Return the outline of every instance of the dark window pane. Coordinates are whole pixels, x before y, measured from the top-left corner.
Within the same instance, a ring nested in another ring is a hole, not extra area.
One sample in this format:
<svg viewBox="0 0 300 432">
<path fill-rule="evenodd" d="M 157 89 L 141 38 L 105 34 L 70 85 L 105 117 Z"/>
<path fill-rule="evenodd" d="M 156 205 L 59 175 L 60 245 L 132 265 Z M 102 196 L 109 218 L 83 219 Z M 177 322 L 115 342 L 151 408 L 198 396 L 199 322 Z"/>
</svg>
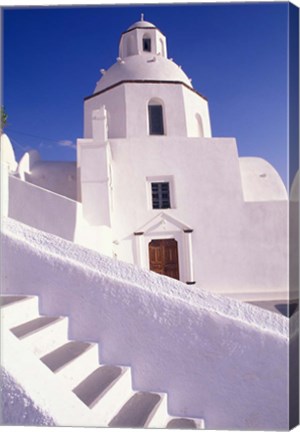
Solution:
<svg viewBox="0 0 300 432">
<path fill-rule="evenodd" d="M 153 209 L 164 209 L 169 208 L 171 207 L 170 202 L 170 196 L 169 183 L 165 182 L 158 183 L 157 181 L 156 183 L 151 183 L 152 193 L 152 205 Z"/>
<path fill-rule="evenodd" d="M 143 41 L 143 51 L 150 52 L 151 52 L 151 39 L 149 38 L 144 38 Z"/>
<path fill-rule="evenodd" d="M 149 129 L 150 135 L 162 135 L 164 134 L 163 121 L 163 115 L 162 106 L 160 105 L 149 105 L 148 110 L 149 108 Z"/>
</svg>

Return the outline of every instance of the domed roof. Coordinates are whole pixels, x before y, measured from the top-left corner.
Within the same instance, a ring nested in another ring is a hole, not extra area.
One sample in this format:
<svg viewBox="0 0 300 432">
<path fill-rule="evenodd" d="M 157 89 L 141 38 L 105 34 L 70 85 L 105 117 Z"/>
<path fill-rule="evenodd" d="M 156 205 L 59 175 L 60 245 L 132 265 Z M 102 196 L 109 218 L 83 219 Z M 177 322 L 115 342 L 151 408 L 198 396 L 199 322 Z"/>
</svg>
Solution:
<svg viewBox="0 0 300 432">
<path fill-rule="evenodd" d="M 273 166 L 267 161 L 261 158 L 255 157 L 239 157 L 239 162 L 244 198 L 245 201 L 269 201 L 288 200 L 287 192 L 284 184 L 280 176 Z"/>
<path fill-rule="evenodd" d="M 151 27 L 151 28 L 155 28 L 157 27 L 153 24 L 147 21 L 141 20 L 139 21 L 138 21 L 131 25 L 128 29 L 129 30 L 131 30 L 138 27 L 146 28 Z"/>
<path fill-rule="evenodd" d="M 117 62 L 109 68 L 98 82 L 94 92 L 94 94 L 122 81 L 134 81 L 138 80 L 155 81 L 171 81 L 169 82 L 177 81 L 181 82 L 192 88 L 191 82 L 187 76 L 178 65 L 176 65 L 173 61 L 166 58 L 149 53 L 147 54 L 133 55 Z"/>
</svg>

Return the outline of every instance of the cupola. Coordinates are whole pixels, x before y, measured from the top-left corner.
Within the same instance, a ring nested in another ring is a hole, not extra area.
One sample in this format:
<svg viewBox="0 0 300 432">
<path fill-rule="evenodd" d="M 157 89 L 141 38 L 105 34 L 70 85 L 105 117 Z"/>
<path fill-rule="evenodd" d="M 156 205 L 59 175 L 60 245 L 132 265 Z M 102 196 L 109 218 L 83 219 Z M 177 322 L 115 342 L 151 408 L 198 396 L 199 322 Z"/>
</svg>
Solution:
<svg viewBox="0 0 300 432">
<path fill-rule="evenodd" d="M 209 114 L 207 101 L 193 87 L 191 81 L 180 66 L 171 59 L 167 59 L 167 49 L 166 38 L 156 26 L 150 22 L 144 20 L 143 15 L 140 20 L 131 25 L 121 36 L 118 56 L 115 63 L 106 70 L 101 68 L 102 76 L 98 82 L 92 95 L 85 98 L 85 137 L 93 137 L 93 111 L 105 106 L 107 117 L 108 138 L 141 138 L 150 137 L 154 139 L 160 136 L 200 137 L 211 137 Z"/>
<path fill-rule="evenodd" d="M 129 27 L 127 31 L 123 32 L 120 42 L 119 49 L 119 54 L 120 58 L 124 58 L 135 55 L 151 54 L 155 55 L 159 55 L 166 58 L 167 56 L 166 38 L 156 26 L 149 22 L 144 20 L 144 17 L 142 13 L 141 19 Z"/>
<path fill-rule="evenodd" d="M 140 20 L 131 25 L 126 31 L 122 33 L 119 48 L 119 55 L 116 63 L 111 66 L 108 70 L 101 69 L 102 77 L 98 82 L 94 91 L 94 94 L 107 89 L 121 82 L 137 81 L 178 82 L 182 83 L 191 88 L 192 88 L 191 80 L 186 75 L 181 68 L 171 59 L 167 59 L 167 49 L 166 38 L 154 24 L 144 20 L 143 15 Z"/>
</svg>

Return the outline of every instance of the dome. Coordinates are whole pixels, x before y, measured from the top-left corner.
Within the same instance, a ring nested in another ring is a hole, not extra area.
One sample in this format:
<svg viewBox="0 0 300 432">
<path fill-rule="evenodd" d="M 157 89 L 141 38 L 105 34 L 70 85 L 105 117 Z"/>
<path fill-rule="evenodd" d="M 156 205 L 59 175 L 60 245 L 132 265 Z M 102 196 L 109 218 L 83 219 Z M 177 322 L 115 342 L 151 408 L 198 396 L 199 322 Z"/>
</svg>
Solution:
<svg viewBox="0 0 300 432">
<path fill-rule="evenodd" d="M 131 30 L 138 27 L 141 28 L 147 28 L 152 27 L 150 28 L 155 28 L 157 27 L 153 24 L 147 21 L 141 20 L 136 22 L 129 27 L 127 31 Z"/>
<path fill-rule="evenodd" d="M 287 193 L 284 183 L 278 173 L 272 165 L 264 159 L 256 157 L 240 157 L 239 160 L 240 170 L 244 197 L 245 201 L 269 201 L 288 200 Z"/>
<path fill-rule="evenodd" d="M 140 55 L 134 55 L 119 61 L 113 65 L 105 72 L 103 76 L 98 82 L 94 94 L 122 81 L 134 81 L 138 80 L 153 81 L 168 81 L 172 82 L 174 81 L 183 83 L 192 88 L 191 82 L 187 76 L 178 65 L 176 65 L 173 61 L 161 56 L 156 56 L 152 54 L 144 54 Z"/>
</svg>

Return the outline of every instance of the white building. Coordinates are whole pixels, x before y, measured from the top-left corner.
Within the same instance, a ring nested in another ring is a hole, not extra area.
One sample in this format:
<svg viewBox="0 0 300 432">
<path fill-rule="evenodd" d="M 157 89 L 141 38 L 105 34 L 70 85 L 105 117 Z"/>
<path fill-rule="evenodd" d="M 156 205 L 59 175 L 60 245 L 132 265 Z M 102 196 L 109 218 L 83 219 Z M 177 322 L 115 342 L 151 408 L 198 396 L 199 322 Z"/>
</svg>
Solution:
<svg viewBox="0 0 300 432">
<path fill-rule="evenodd" d="M 16 170 L 11 162 L 8 186 L 7 215 L 35 227 L 89 247 L 107 255 L 212 291 L 247 298 L 286 298 L 288 286 L 288 207 L 287 194 L 280 176 L 266 160 L 254 157 L 239 158 L 235 138 L 212 138 L 208 101 L 192 87 L 191 81 L 179 66 L 167 57 L 166 37 L 152 24 L 142 19 L 131 26 L 121 36 L 118 61 L 103 73 L 92 95 L 84 99 L 84 138 L 77 141 L 77 163 L 42 162 L 36 151 L 25 153 Z"/>
</svg>

